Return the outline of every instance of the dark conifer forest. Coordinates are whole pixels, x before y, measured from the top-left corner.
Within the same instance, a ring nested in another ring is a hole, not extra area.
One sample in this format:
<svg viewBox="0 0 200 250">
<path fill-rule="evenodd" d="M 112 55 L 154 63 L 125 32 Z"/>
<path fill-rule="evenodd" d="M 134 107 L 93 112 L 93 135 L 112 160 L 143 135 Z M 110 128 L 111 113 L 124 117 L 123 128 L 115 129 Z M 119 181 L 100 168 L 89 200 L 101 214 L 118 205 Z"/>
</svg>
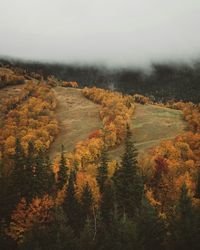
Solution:
<svg viewBox="0 0 200 250">
<path fill-rule="evenodd" d="M 133 67 L 127 68 L 119 68 L 113 69 L 99 66 L 81 65 L 79 66 L 71 64 L 42 63 L 25 61 L 21 60 L 5 59 L 1 58 L 0 63 L 3 65 L 8 65 L 16 67 L 24 67 L 27 71 L 39 73 L 46 78 L 50 75 L 52 75 L 61 80 L 68 79 L 68 81 L 77 81 L 81 87 L 87 86 L 90 87 L 96 86 L 97 87 L 120 91 L 124 93 L 133 94 L 137 93 L 155 98 L 156 101 L 165 102 L 172 99 L 176 100 L 189 101 L 196 103 L 200 101 L 199 92 L 200 94 L 200 85 L 199 81 L 200 73 L 200 65 L 199 61 L 190 64 L 188 63 L 153 63 L 150 68 L 145 70 L 145 68 L 138 69 Z"/>
</svg>

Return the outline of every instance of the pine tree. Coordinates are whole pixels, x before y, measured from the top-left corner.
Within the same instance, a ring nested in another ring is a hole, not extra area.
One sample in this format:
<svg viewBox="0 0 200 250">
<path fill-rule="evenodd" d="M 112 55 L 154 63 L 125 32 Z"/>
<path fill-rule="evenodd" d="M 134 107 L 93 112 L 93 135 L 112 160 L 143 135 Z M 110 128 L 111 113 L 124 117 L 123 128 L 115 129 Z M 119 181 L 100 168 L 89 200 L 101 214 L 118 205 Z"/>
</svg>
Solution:
<svg viewBox="0 0 200 250">
<path fill-rule="evenodd" d="M 81 211 L 83 218 L 83 222 L 85 223 L 86 218 L 87 218 L 91 217 L 92 211 L 93 198 L 91 189 L 88 183 L 88 181 L 83 188 L 83 190 L 81 198 Z"/>
<path fill-rule="evenodd" d="M 34 180 L 34 197 L 41 197 L 48 193 L 48 194 L 52 193 L 52 189 L 54 184 L 55 177 L 53 172 L 51 162 L 50 164 L 49 158 L 45 149 L 40 149 L 36 157 L 35 161 Z"/>
<path fill-rule="evenodd" d="M 75 188 L 76 176 L 76 172 L 73 168 L 70 172 L 69 176 L 68 187 L 67 185 L 66 196 L 63 205 L 63 209 L 67 216 L 69 220 L 69 224 L 77 235 L 80 231 L 80 225 L 81 221 L 80 214 L 80 204 L 78 200 L 77 200 Z"/>
<path fill-rule="evenodd" d="M 164 220 L 159 217 L 155 209 L 149 202 L 145 196 L 143 196 L 141 209 L 139 218 L 138 219 L 138 227 L 137 225 L 138 231 L 138 239 L 141 244 L 143 246 L 142 250 L 143 249 L 150 250 L 148 249 L 160 250 L 164 248 L 165 230 L 165 225 Z"/>
<path fill-rule="evenodd" d="M 98 241 L 99 248 L 107 250 L 108 249 L 119 250 L 126 249 L 124 250 L 142 249 L 140 245 L 140 243 L 138 239 L 137 229 L 137 225 L 136 224 L 132 219 L 128 218 L 125 220 L 117 218 L 113 220 L 112 224 L 110 224 L 106 231 L 101 233 L 101 237 Z"/>
<path fill-rule="evenodd" d="M 16 196 L 19 201 L 23 194 L 23 192 L 26 188 L 25 175 L 25 154 L 23 148 L 22 148 L 20 140 L 17 138 L 16 140 L 15 149 L 14 162 L 14 166 L 12 172 L 12 177 L 13 187 L 15 190 Z"/>
<path fill-rule="evenodd" d="M 4 176 L 4 177 L 7 182 L 5 186 L 4 184 L 4 191 L 6 186 L 7 206 L 6 204 L 7 210 L 11 212 L 15 207 L 24 194 L 24 190 L 26 190 L 27 186 L 26 181 L 25 170 L 26 166 L 25 155 L 23 148 L 22 148 L 20 140 L 17 137 L 15 144 L 15 153 L 13 157 L 13 168 L 9 177 Z M 15 190 L 15 192 L 12 191 Z"/>
<path fill-rule="evenodd" d="M 9 219 L 10 215 L 12 211 L 16 205 L 18 201 L 18 194 L 12 191 L 15 189 L 15 186 L 13 186 L 13 182 L 12 178 L 5 173 L 6 172 L 5 170 L 6 168 L 4 164 L 3 160 L 0 160 L 0 204 L 1 202 L 0 209 L 0 220 L 5 220 L 7 222 Z M 0 222 L 1 224 L 1 221 Z"/>
<path fill-rule="evenodd" d="M 107 151 L 105 147 L 105 144 L 102 149 L 100 160 L 100 164 L 97 168 L 97 176 L 96 178 L 99 186 L 100 192 L 101 193 L 105 192 L 104 191 L 105 185 L 105 183 L 108 178 L 108 158 Z"/>
<path fill-rule="evenodd" d="M 114 213 L 114 193 L 111 181 L 108 181 L 106 184 L 104 191 L 101 197 L 100 209 L 102 220 L 104 223 L 108 225 L 109 224 L 112 222 Z"/>
<path fill-rule="evenodd" d="M 23 179 L 24 177 L 24 183 L 25 187 L 24 188 L 22 191 L 22 197 L 23 197 L 29 202 L 32 200 L 35 195 L 35 185 L 34 185 L 35 180 L 34 173 L 36 166 L 36 152 L 34 144 L 32 141 L 29 141 L 28 146 L 28 150 L 26 158 L 24 173 Z"/>
<path fill-rule="evenodd" d="M 7 235 L 6 230 L 5 230 L 7 226 L 3 220 L 2 221 L 2 217 L 1 216 L 0 227 L 0 246 L 1 250 L 5 250 L 18 249 L 17 247 L 17 243 Z"/>
<path fill-rule="evenodd" d="M 141 176 L 139 172 L 139 169 L 137 161 L 137 152 L 132 141 L 132 135 L 129 126 L 127 126 L 127 132 L 125 140 L 125 151 L 122 157 L 122 161 L 120 166 L 115 172 L 113 177 L 116 195 L 116 200 L 118 207 L 119 213 L 129 215 L 127 216 L 133 217 L 139 210 L 141 206 L 142 195 L 143 193 L 143 185 Z"/>
<path fill-rule="evenodd" d="M 57 187 L 60 191 L 66 183 L 68 178 L 67 174 L 68 168 L 66 164 L 66 161 L 64 153 L 64 147 L 62 144 L 61 151 L 61 158 L 59 164 L 59 169 L 57 175 Z"/>
<path fill-rule="evenodd" d="M 195 198 L 200 199 L 200 167 L 199 167 L 197 175 L 197 180 L 195 194 Z"/>
<path fill-rule="evenodd" d="M 92 250 L 98 249 L 99 245 L 98 248 L 94 239 L 94 227 L 91 221 L 92 220 L 88 218 L 85 223 L 84 226 L 84 227 L 80 235 L 80 242 L 79 249 L 83 249 Z M 103 247 L 102 249 L 104 249 Z"/>
<path fill-rule="evenodd" d="M 188 190 L 186 184 L 184 183 L 181 189 L 181 192 L 178 204 L 176 213 L 176 217 L 174 221 L 172 221 L 172 228 L 171 232 L 172 244 L 171 248 L 175 249 L 188 250 L 190 249 L 195 250 L 199 249 L 199 232 L 200 228 L 198 224 L 197 226 L 196 219 L 196 217 L 194 212 L 194 208 L 192 206 L 192 200 L 189 194 L 188 195 Z"/>
<path fill-rule="evenodd" d="M 72 250 L 76 250 L 77 248 L 77 239 L 76 239 L 72 230 L 68 223 L 67 217 L 66 216 L 63 211 L 61 207 L 57 207 L 53 209 L 52 217 L 53 217 L 52 221 L 48 224 L 43 226 L 35 224 L 32 228 L 27 234 L 23 243 L 20 247 L 21 250 L 25 250 L 27 249 L 32 250 L 36 250 L 40 249 L 45 250 L 67 250 L 65 249 Z"/>
<path fill-rule="evenodd" d="M 180 194 L 178 210 L 181 220 L 182 219 L 186 218 L 189 214 L 190 216 L 192 212 L 192 201 L 190 196 L 189 196 L 187 187 L 185 183 L 184 183 L 181 188 L 181 194 Z"/>
</svg>

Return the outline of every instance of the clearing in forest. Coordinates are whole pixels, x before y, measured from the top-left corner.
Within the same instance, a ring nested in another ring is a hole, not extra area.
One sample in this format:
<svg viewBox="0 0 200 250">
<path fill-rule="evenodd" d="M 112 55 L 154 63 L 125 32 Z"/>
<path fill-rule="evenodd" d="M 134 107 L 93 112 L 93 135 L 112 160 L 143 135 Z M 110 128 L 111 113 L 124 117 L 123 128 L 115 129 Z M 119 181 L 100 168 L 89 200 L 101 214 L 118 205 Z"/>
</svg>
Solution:
<svg viewBox="0 0 200 250">
<path fill-rule="evenodd" d="M 186 122 L 183 120 L 183 116 L 182 111 L 157 106 L 153 105 L 148 105 L 135 104 L 136 108 L 131 121 L 131 125 L 133 136 L 133 140 L 135 141 L 135 145 L 138 150 L 140 154 L 147 153 L 149 149 L 153 147 L 158 145 L 161 141 L 175 138 L 179 134 L 185 130 L 187 126 Z M 110 151 L 110 157 L 115 159 L 117 155 L 118 156 L 122 155 L 123 151 L 123 144 L 115 150 Z M 116 158 L 119 159 L 119 157 Z"/>
<path fill-rule="evenodd" d="M 52 158 L 59 154 L 61 149 L 61 145 L 63 144 L 67 152 L 73 151 L 76 143 L 87 138 L 91 132 L 102 127 L 102 123 L 99 117 L 99 105 L 96 104 L 84 97 L 80 89 L 57 87 L 53 89 L 58 101 L 58 106 L 56 110 L 56 118 L 58 119 L 60 126 L 60 132 L 50 148 L 50 157 Z M 163 140 L 172 139 L 182 132 L 183 132 L 186 127 L 186 122 L 184 122 L 182 112 L 180 111 L 153 105 L 147 105 L 135 104 L 136 108 L 131 121 L 131 126 L 133 134 L 133 138 L 136 146 L 140 153 L 146 153 L 151 148 L 159 144 Z M 11 86 L 0 89 L 0 105 L 4 98 L 18 95 L 24 86 L 25 85 L 18 85 L 14 86 Z M 114 159 L 119 159 L 123 152 L 123 144 L 117 148 L 110 151 L 110 157 Z M 0 124 L 3 122 L 0 115 Z"/>
<path fill-rule="evenodd" d="M 61 145 L 64 145 L 65 151 L 69 152 L 73 151 L 74 147 L 75 147 L 76 143 L 87 138 L 91 132 L 97 129 L 101 128 L 102 124 L 99 115 L 99 106 L 84 97 L 80 89 L 69 88 L 59 87 L 54 88 L 55 95 L 58 101 L 58 106 L 56 112 L 56 117 L 59 123 L 60 131 L 56 139 L 51 146 L 50 151 L 50 157 L 53 158 L 60 153 L 61 149 Z"/>
<path fill-rule="evenodd" d="M 66 152 L 73 151 L 76 143 L 87 138 L 91 132 L 102 127 L 101 121 L 99 117 L 99 106 L 83 96 L 80 89 L 57 87 L 54 90 L 59 103 L 56 113 L 57 118 L 60 124 L 61 131 L 50 149 L 50 155 L 53 157 L 60 153 L 62 143 L 63 144 Z M 183 132 L 186 127 L 186 123 L 184 122 L 182 112 L 180 111 L 153 105 L 147 105 L 135 104 L 136 108 L 131 121 L 131 126 L 133 134 L 133 138 L 136 146 L 140 154 L 148 152 L 148 149 L 159 144 L 163 140 L 172 139 L 182 132 Z M 114 159 L 119 159 L 121 154 L 123 153 L 123 144 L 117 148 L 110 151 L 110 157 Z"/>
</svg>

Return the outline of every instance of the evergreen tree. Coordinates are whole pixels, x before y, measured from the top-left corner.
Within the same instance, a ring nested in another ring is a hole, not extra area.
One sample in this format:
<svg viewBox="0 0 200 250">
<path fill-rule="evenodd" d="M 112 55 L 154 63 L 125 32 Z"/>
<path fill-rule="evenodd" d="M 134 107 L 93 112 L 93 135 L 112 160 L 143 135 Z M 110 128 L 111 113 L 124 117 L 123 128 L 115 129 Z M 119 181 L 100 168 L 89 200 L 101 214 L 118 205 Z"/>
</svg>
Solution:
<svg viewBox="0 0 200 250">
<path fill-rule="evenodd" d="M 79 235 L 80 229 L 81 220 L 80 215 L 81 211 L 80 210 L 80 204 L 78 200 L 77 199 L 75 190 L 76 172 L 73 168 L 70 172 L 69 177 L 68 185 L 67 187 L 65 201 L 64 199 L 63 206 L 64 212 L 65 212 L 69 221 L 69 224 L 77 235 L 78 233 Z"/>
<path fill-rule="evenodd" d="M 23 243 L 20 248 L 20 250 L 27 250 L 25 249 L 34 250 L 39 250 L 37 249 L 46 250 L 76 250 L 77 248 L 77 239 L 76 239 L 72 230 L 68 223 L 68 222 L 67 218 L 62 209 L 58 207 L 54 209 L 53 214 L 53 220 L 48 224 L 43 226 L 35 225 L 27 234 Z"/>
<path fill-rule="evenodd" d="M 103 222 L 107 225 L 111 223 L 113 219 L 114 211 L 114 194 L 112 185 L 111 181 L 108 181 L 106 184 L 104 191 L 101 197 L 100 209 L 101 215 Z"/>
<path fill-rule="evenodd" d="M 113 220 L 113 222 L 106 229 L 105 231 L 101 230 L 101 235 L 99 235 L 100 239 L 97 239 L 98 242 L 97 245 L 101 250 L 108 250 L 106 249 L 115 250 L 123 250 L 121 249 L 127 250 L 131 250 L 135 249 L 137 250 L 142 249 L 139 242 L 137 232 L 137 226 L 135 222 L 134 223 L 132 219 L 126 218 L 126 220 L 117 218 Z"/>
<path fill-rule="evenodd" d="M 125 140 L 125 151 L 122 157 L 122 161 L 119 167 L 115 172 L 113 177 L 116 195 L 116 200 L 118 207 L 119 213 L 123 214 L 127 214 L 128 216 L 133 217 L 139 210 L 141 206 L 141 203 L 143 191 L 143 185 L 141 176 L 139 172 L 139 169 L 137 161 L 137 152 L 132 141 L 132 135 L 129 126 L 127 126 L 127 132 Z"/>
<path fill-rule="evenodd" d="M 35 195 L 35 174 L 34 172 L 36 167 L 36 152 L 34 144 L 32 141 L 29 141 L 28 146 L 28 151 L 27 153 L 25 165 L 23 179 L 24 177 L 24 184 L 25 186 L 23 190 L 22 191 L 22 195 L 20 196 L 24 197 L 29 203 L 32 200 Z"/>
<path fill-rule="evenodd" d="M 25 154 L 23 148 L 22 148 L 20 140 L 17 137 L 16 141 L 15 148 L 14 162 L 14 166 L 12 172 L 12 177 L 11 175 L 13 187 L 15 190 L 17 202 L 22 197 L 23 193 L 26 188 L 25 175 Z"/>
<path fill-rule="evenodd" d="M 32 141 L 31 140 L 28 144 L 27 156 L 24 152 L 19 139 L 17 139 L 16 142 L 15 152 L 14 159 L 14 165 L 13 170 L 11 174 L 11 187 L 9 188 L 15 189 L 15 206 L 19 200 L 23 197 L 29 202 L 34 198 L 43 196 L 43 195 L 52 191 L 52 187 L 54 183 L 54 176 L 51 164 L 49 160 L 47 152 L 43 149 L 41 149 L 37 152 Z"/>
<path fill-rule="evenodd" d="M 17 243 L 6 234 L 6 226 L 7 226 L 2 219 L 2 218 L 1 216 L 0 225 L 0 249 L 2 250 L 6 250 L 17 249 Z"/>
<path fill-rule="evenodd" d="M 52 166 L 49 160 L 48 154 L 47 154 L 46 150 L 42 149 L 40 149 L 36 157 L 35 161 L 34 180 L 34 197 L 41 197 L 45 195 L 47 193 L 52 193 L 52 190 L 54 183 L 55 178 L 54 175 L 52 168 Z"/>
<path fill-rule="evenodd" d="M 24 190 L 26 189 L 25 172 L 26 163 L 25 162 L 25 156 L 23 148 L 22 148 L 20 140 L 17 137 L 15 144 L 15 153 L 13 157 L 13 167 L 11 172 L 9 176 L 3 171 L 2 172 L 2 183 L 1 192 L 3 195 L 2 200 L 2 206 L 7 210 L 4 214 L 7 218 L 9 217 L 12 211 L 15 207 L 23 195 Z M 3 206 L 3 202 L 5 202 L 5 207 Z M 2 164 L 2 171 L 3 169 L 4 168 Z"/>
<path fill-rule="evenodd" d="M 139 218 L 138 219 L 138 224 L 137 228 L 138 232 L 138 239 L 141 244 L 143 250 L 160 250 L 164 248 L 165 230 L 165 224 L 163 219 L 159 218 L 155 209 L 149 202 L 146 197 L 143 197 L 142 202 L 142 204 Z"/>
<path fill-rule="evenodd" d="M 5 172 L 8 172 L 6 171 L 6 167 L 4 164 L 3 160 L 0 160 L 0 205 L 0 220 L 5 220 L 6 222 L 10 220 L 9 219 L 11 213 L 18 201 L 18 194 L 12 191 L 17 187 L 13 186 L 13 181 L 10 175 L 9 177 Z"/>
<path fill-rule="evenodd" d="M 195 194 L 195 198 L 200 199 L 200 167 L 199 167 L 197 175 L 197 180 Z"/>
<path fill-rule="evenodd" d="M 181 192 L 179 200 L 178 209 L 178 210 L 180 217 L 181 220 L 186 218 L 188 216 L 186 215 L 191 215 L 192 213 L 192 201 L 190 196 L 189 196 L 187 187 L 185 183 L 184 183 L 181 188 Z"/>
<path fill-rule="evenodd" d="M 66 183 L 68 178 L 67 174 L 68 168 L 66 164 L 66 161 L 64 153 L 64 147 L 62 144 L 61 151 L 61 158 L 59 164 L 59 169 L 57 175 L 57 187 L 60 191 Z"/>
<path fill-rule="evenodd" d="M 92 224 L 91 219 L 88 218 L 85 223 L 83 230 L 80 235 L 79 248 L 81 250 L 85 249 L 90 250 L 95 250 L 99 248 L 100 250 L 100 247 L 96 245 L 96 242 L 94 238 L 94 226 Z"/>
<path fill-rule="evenodd" d="M 86 219 L 87 218 L 91 217 L 92 211 L 93 198 L 91 189 L 88 183 L 88 181 L 85 186 L 84 185 L 83 190 L 81 198 L 81 210 L 83 218 L 84 223 Z"/>
<path fill-rule="evenodd" d="M 183 250 L 188 250 L 190 249 L 195 250 L 199 249 L 199 241 L 200 239 L 199 234 L 200 230 L 200 226 L 196 224 L 196 218 L 193 207 L 192 206 L 192 200 L 188 193 L 188 190 L 185 183 L 184 183 L 181 189 L 181 192 L 177 208 L 176 214 L 176 218 L 172 222 L 171 234 L 172 244 L 170 247 L 176 250 L 180 249 Z"/>
<path fill-rule="evenodd" d="M 99 186 L 100 192 L 101 193 L 105 192 L 104 191 L 105 183 L 108 178 L 108 158 L 107 151 L 105 147 L 105 144 L 102 149 L 100 160 L 100 164 L 97 168 L 97 176 L 96 178 Z"/>
</svg>

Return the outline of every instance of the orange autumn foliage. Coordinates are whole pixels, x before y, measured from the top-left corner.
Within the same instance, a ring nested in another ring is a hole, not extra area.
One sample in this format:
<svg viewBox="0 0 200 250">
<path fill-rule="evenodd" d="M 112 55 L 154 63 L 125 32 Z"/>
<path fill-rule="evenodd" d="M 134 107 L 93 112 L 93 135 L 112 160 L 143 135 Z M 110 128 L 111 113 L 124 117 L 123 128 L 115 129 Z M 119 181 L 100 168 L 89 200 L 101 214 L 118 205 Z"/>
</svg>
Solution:
<svg viewBox="0 0 200 250">
<path fill-rule="evenodd" d="M 66 82 L 68 81 L 63 81 L 62 83 L 62 87 L 68 87 L 77 88 L 78 87 L 78 83 L 74 81 Z"/>
<path fill-rule="evenodd" d="M 99 200 L 100 196 L 99 189 L 96 179 L 96 178 L 90 175 L 85 172 L 81 172 L 81 171 L 77 173 L 77 177 L 76 181 L 77 187 L 77 196 L 80 200 L 83 190 L 83 189 L 87 182 L 88 183 L 91 189 L 94 201 L 94 205 L 96 205 L 97 207 Z"/>
<path fill-rule="evenodd" d="M 54 205 L 54 201 L 53 200 L 50 196 L 46 195 L 42 198 L 37 198 L 33 199 L 31 203 L 29 205 L 23 197 L 17 206 L 16 210 L 14 210 L 11 216 L 11 220 L 9 228 L 7 234 L 13 239 L 19 243 L 23 242 L 24 237 L 25 233 L 31 229 L 34 224 L 39 224 L 43 225 L 51 220 L 51 210 Z"/>
<path fill-rule="evenodd" d="M 152 104 L 152 103 L 148 97 L 138 94 L 134 94 L 136 95 L 133 95 L 133 98 L 134 102 L 139 103 L 144 105 L 145 104 Z"/>
<path fill-rule="evenodd" d="M 33 141 L 37 150 L 39 150 L 42 146 L 48 149 L 51 143 L 54 139 L 58 132 L 58 126 L 57 122 L 54 118 L 53 111 L 56 107 L 57 103 L 53 93 L 47 85 L 43 84 L 39 84 L 29 83 L 24 88 L 18 97 L 12 97 L 4 100 L 1 107 L 1 111 L 4 116 L 4 127 L 0 127 L 0 150 L 4 155 L 9 157 L 14 154 L 15 144 L 15 139 L 19 138 L 23 147 L 26 152 L 28 143 L 31 139 Z"/>
<path fill-rule="evenodd" d="M 84 88 L 82 92 L 83 92 L 84 96 L 96 103 L 101 105 L 100 110 L 100 117 L 103 123 L 103 130 L 105 143 L 110 147 L 115 147 L 113 146 L 118 145 L 124 140 L 125 134 L 126 125 L 129 121 L 133 113 L 134 107 L 132 103 L 132 96 L 124 96 L 120 93 L 94 87 L 92 88 Z"/>
</svg>

